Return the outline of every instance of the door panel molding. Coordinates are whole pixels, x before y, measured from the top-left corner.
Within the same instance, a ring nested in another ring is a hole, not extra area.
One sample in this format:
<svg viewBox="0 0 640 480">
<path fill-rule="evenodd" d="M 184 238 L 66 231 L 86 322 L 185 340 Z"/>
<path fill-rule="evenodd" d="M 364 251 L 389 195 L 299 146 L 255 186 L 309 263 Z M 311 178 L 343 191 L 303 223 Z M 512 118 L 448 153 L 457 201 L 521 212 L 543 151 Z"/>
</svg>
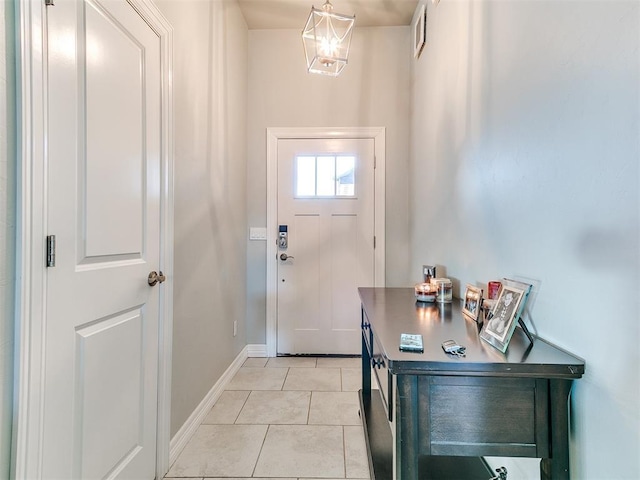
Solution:
<svg viewBox="0 0 640 480">
<path fill-rule="evenodd" d="M 42 455 L 44 388 L 44 335 L 47 320 L 45 314 L 47 295 L 45 256 L 45 238 L 47 231 L 47 100 L 49 93 L 47 89 L 46 8 L 43 0 L 18 0 L 16 4 L 18 41 L 18 120 L 19 136 L 18 181 L 16 306 L 15 321 L 16 328 L 15 405 L 11 474 L 12 478 L 42 478 Z M 173 34 L 171 26 L 150 0 L 127 0 L 159 38 L 160 46 L 161 90 L 161 130 L 160 269 L 168 276 L 160 293 L 158 389 L 158 414 L 156 475 L 160 479 L 169 469 L 172 310 L 173 306 L 173 176 L 172 97 L 171 91 Z"/>
<path fill-rule="evenodd" d="M 276 356 L 277 338 L 277 264 L 275 260 L 277 255 L 277 184 L 278 140 L 286 139 L 373 139 L 376 164 L 374 172 L 374 206 L 375 210 L 374 229 L 376 240 L 376 247 L 374 252 L 375 262 L 375 287 L 385 286 L 385 146 L 386 132 L 385 127 L 342 127 L 338 128 L 316 127 L 267 128 L 267 262 L 266 271 L 267 275 L 266 288 L 266 346 L 268 356 L 272 357 Z"/>
</svg>

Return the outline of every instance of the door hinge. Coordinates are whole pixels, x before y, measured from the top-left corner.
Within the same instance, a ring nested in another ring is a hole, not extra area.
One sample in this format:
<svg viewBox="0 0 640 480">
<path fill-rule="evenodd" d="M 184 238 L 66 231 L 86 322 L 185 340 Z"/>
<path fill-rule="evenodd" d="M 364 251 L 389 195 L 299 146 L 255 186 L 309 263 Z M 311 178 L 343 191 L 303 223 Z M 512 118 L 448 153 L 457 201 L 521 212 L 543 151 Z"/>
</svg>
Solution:
<svg viewBox="0 0 640 480">
<path fill-rule="evenodd" d="M 45 7 L 46 6 L 54 6 L 54 0 L 44 0 Z"/>
<path fill-rule="evenodd" d="M 373 241 L 373 247 L 375 250 L 376 246 L 376 236 L 374 236 Z"/>
<path fill-rule="evenodd" d="M 377 167 L 377 158 L 378 157 L 374 156 L 374 169 L 378 168 Z"/>
<path fill-rule="evenodd" d="M 55 235 L 50 235 L 46 237 L 46 267 L 55 267 L 56 246 L 56 242 Z"/>
</svg>

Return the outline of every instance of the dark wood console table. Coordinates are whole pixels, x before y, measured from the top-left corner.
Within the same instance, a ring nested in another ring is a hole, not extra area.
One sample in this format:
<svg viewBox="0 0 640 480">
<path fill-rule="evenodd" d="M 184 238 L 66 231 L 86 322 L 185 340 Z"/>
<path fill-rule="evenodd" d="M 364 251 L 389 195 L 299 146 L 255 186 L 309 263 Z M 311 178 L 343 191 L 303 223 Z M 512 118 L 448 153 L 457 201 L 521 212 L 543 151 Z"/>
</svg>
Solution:
<svg viewBox="0 0 640 480">
<path fill-rule="evenodd" d="M 462 315 L 459 301 L 449 304 L 416 304 L 412 288 L 359 288 L 362 305 L 362 371 L 361 410 L 369 454 L 372 479 L 415 480 L 429 478 L 455 478 L 459 473 L 446 473 L 448 468 L 458 472 L 474 459 L 478 463 L 481 456 L 508 456 L 541 458 L 540 471 L 542 480 L 569 480 L 568 404 L 572 381 L 581 377 L 585 369 L 584 361 L 536 337 L 532 345 L 518 327 L 505 355 L 480 339 L 477 324 Z M 400 333 L 423 334 L 424 353 L 408 353 L 399 350 Z M 467 347 L 465 357 L 449 356 L 442 351 L 441 342 L 452 339 Z M 491 472 L 467 473 L 464 478 L 490 478 Z M 372 391 L 372 369 L 379 389 Z M 443 473 L 434 476 L 433 469 L 442 469 Z"/>
</svg>

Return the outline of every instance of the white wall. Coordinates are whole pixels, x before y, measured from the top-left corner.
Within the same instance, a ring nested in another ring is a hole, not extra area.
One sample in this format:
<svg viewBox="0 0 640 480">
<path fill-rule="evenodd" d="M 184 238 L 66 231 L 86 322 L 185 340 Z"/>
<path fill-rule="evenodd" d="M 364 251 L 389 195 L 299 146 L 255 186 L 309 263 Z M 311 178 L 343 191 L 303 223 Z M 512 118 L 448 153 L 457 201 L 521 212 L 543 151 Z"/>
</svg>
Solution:
<svg viewBox="0 0 640 480">
<path fill-rule="evenodd" d="M 249 35 L 249 86 L 248 149 L 248 226 L 266 227 L 266 129 L 270 127 L 386 127 L 386 190 L 387 194 L 386 257 L 386 281 L 388 286 L 407 285 L 408 252 L 406 241 L 408 230 L 408 156 L 410 100 L 408 47 L 410 40 L 409 27 L 388 27 L 384 28 L 356 28 L 353 37 L 349 63 L 338 78 L 307 74 L 300 30 L 250 30 Z M 266 242 L 250 241 L 248 245 L 248 261 L 247 268 L 248 284 L 247 301 L 248 343 L 265 344 L 266 292 Z"/>
<path fill-rule="evenodd" d="M 15 280 L 15 250 L 16 206 L 15 196 L 16 192 L 15 97 L 15 55 L 13 2 L 0 2 L 0 219 L 0 479 L 9 478 L 10 453 L 11 449 L 13 377 L 13 361 L 14 341 L 13 336 Z"/>
<path fill-rule="evenodd" d="M 246 123 L 247 61 L 247 27 L 235 0 L 214 1 L 198 0 L 162 0 L 156 2 L 174 28 L 174 48 L 175 202 L 175 276 L 171 435 L 175 434 L 244 347 L 246 342 L 245 317 L 246 223 Z M 238 336 L 233 337 L 233 321 L 238 321 Z"/>
<path fill-rule="evenodd" d="M 530 312 L 538 334 L 586 359 L 586 376 L 573 384 L 571 440 L 572 478 L 591 480 L 640 478 L 639 294 L 639 261 L 640 3 L 633 1 L 546 2 L 526 0 L 516 2 L 480 0 L 441 1 L 437 6 L 422 0 L 428 7 L 427 44 L 419 60 L 413 63 L 412 86 L 415 108 L 411 121 L 411 264 L 435 263 L 459 283 L 481 284 L 506 275 L 530 278 L 537 286 Z"/>
</svg>

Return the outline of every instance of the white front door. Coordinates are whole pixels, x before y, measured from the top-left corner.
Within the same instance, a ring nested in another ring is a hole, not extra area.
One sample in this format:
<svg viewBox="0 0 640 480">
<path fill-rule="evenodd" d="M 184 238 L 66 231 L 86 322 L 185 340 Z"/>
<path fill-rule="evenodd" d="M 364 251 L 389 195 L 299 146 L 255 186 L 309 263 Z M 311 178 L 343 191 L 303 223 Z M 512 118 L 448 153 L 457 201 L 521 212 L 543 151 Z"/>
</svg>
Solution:
<svg viewBox="0 0 640 480">
<path fill-rule="evenodd" d="M 278 139 L 277 222 L 281 231 L 286 228 L 287 246 L 278 245 L 277 257 L 277 354 L 360 354 L 360 335 L 358 287 L 375 285 L 374 230 L 374 140 L 370 138 L 357 139 Z"/>
<path fill-rule="evenodd" d="M 160 266 L 160 213 L 161 97 L 160 39 L 127 0 L 58 0 L 48 11 L 48 185 L 47 200 L 48 233 L 56 237 L 55 265 L 47 269 L 44 397 L 42 447 L 42 478 L 90 479 L 115 478 L 151 479 L 155 477 L 158 382 L 159 286 L 150 287 L 146 277 Z"/>
</svg>

